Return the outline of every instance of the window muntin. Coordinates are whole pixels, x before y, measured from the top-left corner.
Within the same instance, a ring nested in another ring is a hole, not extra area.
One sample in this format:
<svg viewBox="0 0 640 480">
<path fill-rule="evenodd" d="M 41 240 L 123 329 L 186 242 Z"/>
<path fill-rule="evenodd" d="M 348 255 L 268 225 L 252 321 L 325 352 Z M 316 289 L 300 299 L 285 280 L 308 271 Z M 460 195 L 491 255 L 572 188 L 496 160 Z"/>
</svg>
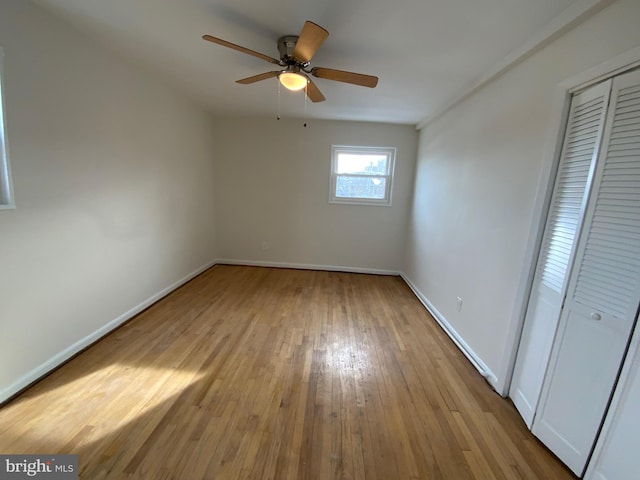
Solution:
<svg viewBox="0 0 640 480">
<path fill-rule="evenodd" d="M 395 155 L 395 148 L 378 147 L 332 146 L 331 186 L 330 203 L 339 203 L 375 205 L 391 205 L 391 197 Z"/>
</svg>

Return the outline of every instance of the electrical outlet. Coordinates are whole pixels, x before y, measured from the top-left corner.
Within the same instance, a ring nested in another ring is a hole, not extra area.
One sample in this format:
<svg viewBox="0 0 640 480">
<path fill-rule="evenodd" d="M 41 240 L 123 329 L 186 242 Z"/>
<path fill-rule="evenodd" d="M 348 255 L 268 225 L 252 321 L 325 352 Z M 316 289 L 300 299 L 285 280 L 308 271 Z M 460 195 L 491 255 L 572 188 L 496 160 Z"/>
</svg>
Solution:
<svg viewBox="0 0 640 480">
<path fill-rule="evenodd" d="M 457 311 L 460 312 L 461 312 L 463 304 L 463 301 L 461 297 L 456 297 L 456 301 Z"/>
<path fill-rule="evenodd" d="M 264 241 L 261 244 L 261 250 L 263 250 L 264 251 L 269 249 L 269 245 L 268 242 Z"/>
</svg>

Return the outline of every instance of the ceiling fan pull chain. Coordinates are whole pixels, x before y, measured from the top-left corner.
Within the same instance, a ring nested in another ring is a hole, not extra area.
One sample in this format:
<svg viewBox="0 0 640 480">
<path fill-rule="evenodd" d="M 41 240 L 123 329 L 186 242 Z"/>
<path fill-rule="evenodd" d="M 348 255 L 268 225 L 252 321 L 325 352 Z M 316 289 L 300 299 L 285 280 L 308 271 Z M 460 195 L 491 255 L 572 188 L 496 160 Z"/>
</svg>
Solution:
<svg viewBox="0 0 640 480">
<path fill-rule="evenodd" d="M 281 116 L 280 114 L 281 112 L 281 85 L 279 81 L 276 81 L 277 85 L 277 120 L 280 120 Z"/>
<path fill-rule="evenodd" d="M 307 93 L 308 86 L 308 82 L 306 86 L 305 86 L 304 105 L 304 121 L 303 125 L 306 129 L 307 125 L 307 107 L 308 91 Z"/>
</svg>

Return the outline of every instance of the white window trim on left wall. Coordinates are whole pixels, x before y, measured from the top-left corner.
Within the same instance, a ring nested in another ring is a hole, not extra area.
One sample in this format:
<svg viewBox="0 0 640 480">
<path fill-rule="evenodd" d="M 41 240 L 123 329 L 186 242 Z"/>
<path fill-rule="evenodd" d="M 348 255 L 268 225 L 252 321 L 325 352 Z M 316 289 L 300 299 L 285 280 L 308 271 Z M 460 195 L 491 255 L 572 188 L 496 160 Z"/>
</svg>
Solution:
<svg viewBox="0 0 640 480">
<path fill-rule="evenodd" d="M 15 208 L 9 160 L 8 146 L 7 145 L 5 124 L 6 124 L 4 112 L 6 111 L 5 106 L 3 84 L 4 80 L 3 63 L 3 59 L 4 53 L 2 47 L 0 47 L 0 209 L 8 209 Z"/>
</svg>

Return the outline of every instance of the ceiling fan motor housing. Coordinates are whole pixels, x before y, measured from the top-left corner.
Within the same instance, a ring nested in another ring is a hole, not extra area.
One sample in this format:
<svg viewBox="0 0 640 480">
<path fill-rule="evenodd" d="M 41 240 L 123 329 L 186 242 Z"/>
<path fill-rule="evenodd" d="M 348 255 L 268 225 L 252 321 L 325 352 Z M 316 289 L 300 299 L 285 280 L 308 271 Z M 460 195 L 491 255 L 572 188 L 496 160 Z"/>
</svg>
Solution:
<svg viewBox="0 0 640 480">
<path fill-rule="evenodd" d="M 295 65 L 300 63 L 293 58 L 293 52 L 299 37 L 291 35 L 286 35 L 288 36 L 283 36 L 278 39 L 278 49 L 281 59 L 285 64 L 290 65 Z"/>
</svg>

